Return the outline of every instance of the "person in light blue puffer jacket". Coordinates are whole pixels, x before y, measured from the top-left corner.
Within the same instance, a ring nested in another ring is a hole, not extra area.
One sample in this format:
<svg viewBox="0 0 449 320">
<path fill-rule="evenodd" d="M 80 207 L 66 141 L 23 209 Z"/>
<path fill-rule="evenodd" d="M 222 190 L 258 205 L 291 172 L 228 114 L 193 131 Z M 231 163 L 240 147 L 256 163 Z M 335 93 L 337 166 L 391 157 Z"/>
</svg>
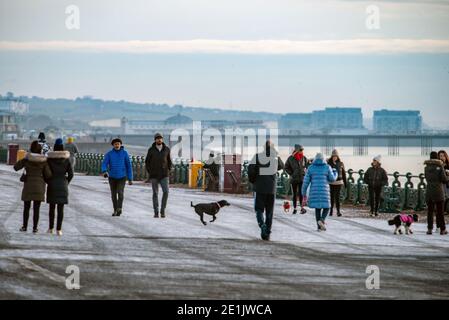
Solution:
<svg viewBox="0 0 449 320">
<path fill-rule="evenodd" d="M 336 170 L 331 168 L 324 160 L 324 155 L 318 152 L 312 164 L 308 169 L 303 184 L 302 191 L 303 195 L 307 193 L 307 189 L 310 187 L 308 199 L 308 206 L 311 208 L 315 208 L 316 214 L 316 219 L 319 231 L 326 231 L 325 220 L 329 212 L 331 206 L 330 199 L 330 190 L 329 183 L 335 182 L 338 176 Z"/>
</svg>

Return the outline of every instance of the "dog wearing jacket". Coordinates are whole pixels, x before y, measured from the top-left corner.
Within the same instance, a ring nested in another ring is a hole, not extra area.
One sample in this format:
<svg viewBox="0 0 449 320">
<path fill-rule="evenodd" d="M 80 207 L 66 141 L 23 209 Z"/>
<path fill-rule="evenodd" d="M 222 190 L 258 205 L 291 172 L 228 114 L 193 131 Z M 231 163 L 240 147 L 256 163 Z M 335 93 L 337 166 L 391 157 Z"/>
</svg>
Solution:
<svg viewBox="0 0 449 320">
<path fill-rule="evenodd" d="M 405 234 L 413 234 L 413 232 L 411 228 L 411 226 L 414 222 L 418 222 L 418 215 L 416 214 L 411 215 L 411 214 L 406 215 L 408 214 L 403 213 L 403 214 L 396 215 L 393 219 L 387 221 L 389 225 L 394 225 L 395 227 L 394 233 L 395 235 L 400 234 L 402 234 L 402 228 L 403 226 L 405 230 Z"/>
</svg>

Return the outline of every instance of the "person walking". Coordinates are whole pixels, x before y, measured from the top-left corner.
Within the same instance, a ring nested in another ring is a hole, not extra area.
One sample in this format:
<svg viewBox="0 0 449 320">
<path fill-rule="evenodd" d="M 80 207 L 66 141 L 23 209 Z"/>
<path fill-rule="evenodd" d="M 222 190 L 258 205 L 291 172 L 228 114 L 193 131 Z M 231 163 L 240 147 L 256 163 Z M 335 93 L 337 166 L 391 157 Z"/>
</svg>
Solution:
<svg viewBox="0 0 449 320">
<path fill-rule="evenodd" d="M 46 141 L 45 133 L 44 132 L 40 132 L 38 136 L 38 143 L 41 145 L 42 151 L 41 153 L 46 156 L 49 151 L 51 151 L 51 149 L 47 142 Z"/>
<path fill-rule="evenodd" d="M 33 202 L 33 233 L 37 233 L 39 220 L 41 202 L 45 201 L 46 182 L 45 181 L 51 178 L 51 171 L 48 165 L 46 156 L 42 154 L 42 147 L 37 140 L 32 142 L 29 151 L 24 158 L 18 161 L 14 166 L 14 171 L 25 170 L 20 179 L 24 184 L 22 192 L 21 199 L 24 203 L 23 220 L 23 224 L 20 231 L 25 232 L 27 231 L 31 203 Z"/>
<path fill-rule="evenodd" d="M 67 140 L 67 142 L 64 147 L 64 150 L 68 151 L 70 153 L 70 157 L 69 159 L 70 163 L 72 166 L 73 170 L 75 170 L 76 160 L 76 154 L 80 153 L 79 152 L 77 145 L 74 142 L 74 138 L 72 137 L 68 137 Z"/>
<path fill-rule="evenodd" d="M 210 174 L 211 175 L 206 175 L 206 190 L 209 191 L 218 191 L 219 183 L 219 165 L 217 160 L 213 151 L 211 151 L 208 160 L 204 162 L 203 168 L 204 170 L 208 170 Z"/>
<path fill-rule="evenodd" d="M 382 157 L 379 155 L 373 158 L 372 166 L 365 172 L 364 178 L 364 183 L 368 185 L 369 196 L 370 210 L 370 216 L 378 216 L 378 214 L 382 193 L 383 187 L 388 185 L 388 176 L 386 171 L 382 168 L 381 163 Z"/>
<path fill-rule="evenodd" d="M 152 197 L 154 213 L 154 218 L 159 218 L 159 204 L 158 200 L 159 186 L 160 185 L 163 193 L 162 197 L 162 201 L 160 209 L 160 218 L 166 218 L 166 209 L 169 191 L 169 174 L 172 167 L 172 164 L 170 152 L 170 148 L 164 143 L 162 134 L 156 133 L 154 136 L 154 141 L 152 145 L 148 150 L 145 162 L 146 167 L 152 187 L 153 196 Z"/>
<path fill-rule="evenodd" d="M 64 215 L 64 206 L 68 204 L 68 200 L 69 192 L 68 187 L 73 177 L 73 168 L 70 162 L 70 152 L 65 150 L 64 149 L 63 140 L 59 138 L 56 140 L 52 151 L 48 152 L 47 161 L 53 176 L 48 180 L 47 195 L 47 202 L 49 205 L 49 226 L 48 233 L 53 234 L 54 230 L 55 212 L 57 208 L 57 216 L 56 233 L 58 236 L 62 236 L 62 226 Z"/>
<path fill-rule="evenodd" d="M 301 209 L 300 213 L 303 214 L 307 211 L 302 207 L 303 199 L 302 187 L 305 174 L 309 165 L 308 160 L 304 155 L 304 149 L 302 145 L 296 144 L 293 151 L 292 155 L 289 156 L 285 164 L 285 170 L 290 176 L 290 182 L 292 190 L 293 204 L 293 214 L 297 214 L 297 201 L 299 195 L 299 202 L 301 205 Z"/>
<path fill-rule="evenodd" d="M 444 169 L 443 162 L 438 159 L 438 152 L 431 152 L 430 156 L 430 160 L 425 161 L 425 177 L 427 182 L 426 197 L 426 201 L 428 209 L 427 221 L 428 223 L 428 229 L 427 234 L 431 235 L 433 231 L 434 212 L 436 212 L 437 227 L 440 227 L 440 235 L 446 235 L 447 233 L 444 217 L 444 209 L 443 209 L 445 198 L 445 188 L 449 180 Z"/>
<path fill-rule="evenodd" d="M 441 161 L 443 161 L 443 166 L 445 170 L 447 176 L 449 177 L 449 156 L 446 151 L 442 150 L 441 149 L 438 153 L 438 156 Z M 445 193 L 446 198 L 444 206 L 444 211 L 448 212 L 449 214 L 449 183 L 447 183 L 445 188 L 446 194 Z"/>
<path fill-rule="evenodd" d="M 344 164 L 341 160 L 339 155 L 338 150 L 334 149 L 332 152 L 331 158 L 329 158 L 328 163 L 332 169 L 335 169 L 337 173 L 337 180 L 330 183 L 331 205 L 330 212 L 329 216 L 333 216 L 333 210 L 335 206 L 338 218 L 342 216 L 341 212 L 340 197 L 341 191 L 343 184 L 347 189 L 347 181 L 346 172 Z"/>
<path fill-rule="evenodd" d="M 104 177 L 108 178 L 113 206 L 114 211 L 112 216 L 120 216 L 123 211 L 124 191 L 127 179 L 130 186 L 133 184 L 133 173 L 131 163 L 128 152 L 124 149 L 122 141 L 120 138 L 116 138 L 111 141 L 111 145 L 113 146 L 112 150 L 106 153 L 101 168 Z"/>
<path fill-rule="evenodd" d="M 317 154 L 311 166 L 310 165 L 305 176 L 302 188 L 302 193 L 305 194 L 310 186 L 308 201 L 308 206 L 315 209 L 315 212 L 318 231 L 326 231 L 326 225 L 325 221 L 330 209 L 330 183 L 335 182 L 337 178 L 337 171 L 327 164 L 322 153 L 317 153 Z"/>
<path fill-rule="evenodd" d="M 269 241 L 271 232 L 275 199 L 276 195 L 277 177 L 277 172 L 283 169 L 284 165 L 278 154 L 272 142 L 268 140 L 264 146 L 264 150 L 253 157 L 248 168 L 248 173 L 249 179 L 253 186 L 255 194 L 255 209 L 257 221 L 261 231 L 261 236 L 262 240 Z"/>
</svg>

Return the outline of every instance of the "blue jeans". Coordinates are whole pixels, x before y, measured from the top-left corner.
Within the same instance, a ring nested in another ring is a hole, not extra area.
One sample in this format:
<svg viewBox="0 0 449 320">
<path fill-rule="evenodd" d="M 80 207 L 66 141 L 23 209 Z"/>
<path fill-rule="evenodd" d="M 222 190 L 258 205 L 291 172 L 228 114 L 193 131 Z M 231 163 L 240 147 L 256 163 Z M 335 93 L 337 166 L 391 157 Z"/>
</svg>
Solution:
<svg viewBox="0 0 449 320">
<path fill-rule="evenodd" d="M 161 212 L 161 213 L 165 213 L 165 209 L 167 205 L 168 196 L 169 192 L 169 179 L 170 178 L 166 177 L 161 179 L 156 179 L 154 178 L 150 179 L 152 184 L 153 198 L 153 203 L 154 213 L 159 213 L 159 206 L 158 197 L 159 189 L 159 185 L 161 185 L 163 193 L 162 197 Z"/>
<path fill-rule="evenodd" d="M 320 221 L 325 222 L 325 220 L 328 214 L 330 209 L 328 208 L 320 209 L 316 208 L 318 209 L 315 209 L 316 217 L 317 224 L 319 220 Z"/>
</svg>

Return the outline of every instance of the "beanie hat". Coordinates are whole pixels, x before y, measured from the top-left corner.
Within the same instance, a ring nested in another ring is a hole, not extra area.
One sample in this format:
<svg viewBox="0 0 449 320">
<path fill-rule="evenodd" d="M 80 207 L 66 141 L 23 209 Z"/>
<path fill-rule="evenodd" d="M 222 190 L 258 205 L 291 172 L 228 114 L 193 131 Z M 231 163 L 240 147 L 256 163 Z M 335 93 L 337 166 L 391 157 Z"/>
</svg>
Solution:
<svg viewBox="0 0 449 320">
<path fill-rule="evenodd" d="M 324 157 L 322 153 L 317 153 L 315 157 L 315 161 L 317 159 L 324 160 Z"/>
<path fill-rule="evenodd" d="M 123 144 L 121 139 L 120 138 L 116 138 L 111 141 L 111 145 L 113 145 L 118 142 L 121 144 Z"/>
<path fill-rule="evenodd" d="M 378 155 L 372 159 L 380 163 L 382 162 L 382 158 L 381 155 Z"/>
<path fill-rule="evenodd" d="M 302 145 L 299 144 L 295 144 L 294 149 L 294 151 L 300 151 L 304 149 Z"/>
<path fill-rule="evenodd" d="M 56 146 L 57 145 L 63 145 L 63 140 L 61 138 L 57 138 L 55 141 L 54 145 Z"/>
<path fill-rule="evenodd" d="M 41 140 L 45 140 L 45 133 L 44 132 L 40 132 L 38 136 L 38 140 L 43 141 Z"/>
<path fill-rule="evenodd" d="M 158 132 L 158 134 L 157 132 L 154 136 L 154 140 L 155 140 L 159 138 L 163 138 L 163 135 L 162 134 Z"/>
<path fill-rule="evenodd" d="M 74 138 L 72 137 L 68 137 L 67 140 L 68 143 L 73 143 L 74 142 Z"/>
<path fill-rule="evenodd" d="M 332 152 L 332 156 L 337 156 L 338 158 L 339 154 L 339 153 L 337 149 L 334 149 Z"/>
</svg>

